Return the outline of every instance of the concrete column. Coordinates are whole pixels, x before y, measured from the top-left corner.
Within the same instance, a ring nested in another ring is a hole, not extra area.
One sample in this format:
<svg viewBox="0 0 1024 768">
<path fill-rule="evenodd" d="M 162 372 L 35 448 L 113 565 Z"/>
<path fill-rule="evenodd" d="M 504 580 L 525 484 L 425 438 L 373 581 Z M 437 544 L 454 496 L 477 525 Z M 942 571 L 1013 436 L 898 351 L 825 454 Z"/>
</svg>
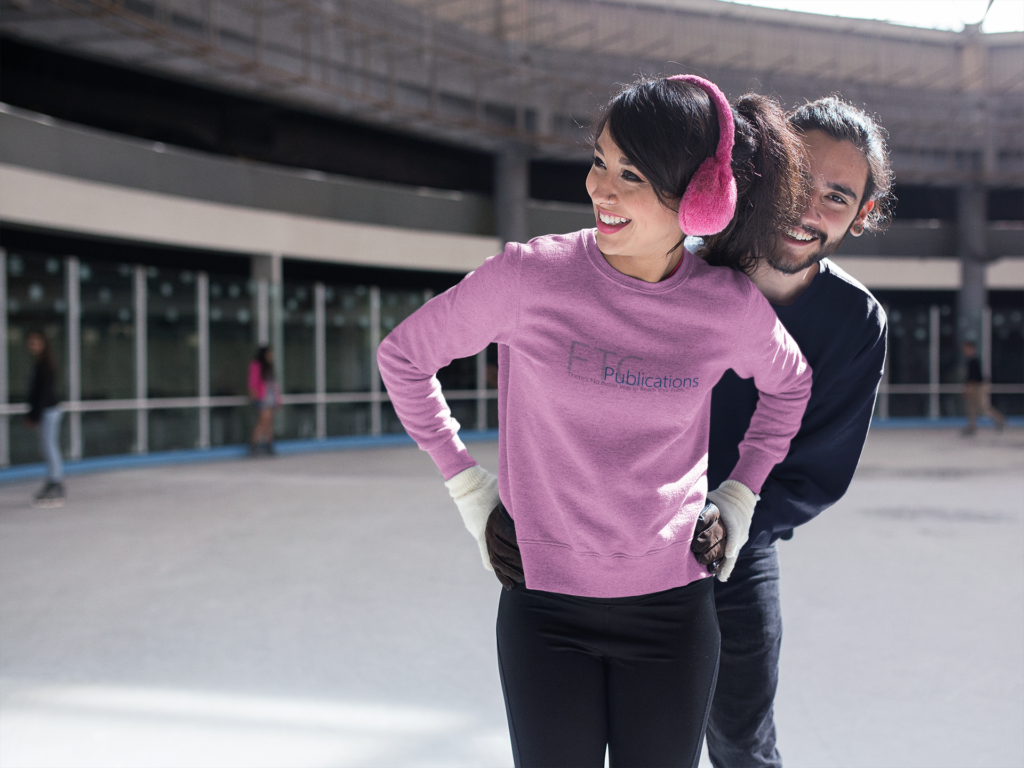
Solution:
<svg viewBox="0 0 1024 768">
<path fill-rule="evenodd" d="M 148 410 L 145 406 L 145 402 L 148 397 L 147 300 L 147 291 L 146 268 L 139 265 L 134 268 L 135 341 L 136 426 L 136 452 L 140 454 L 148 454 Z"/>
<path fill-rule="evenodd" d="M 0 247 L 0 467 L 7 467 L 10 461 L 9 448 L 9 416 L 1 410 L 8 404 L 9 392 L 7 349 L 7 321 L 6 250 Z"/>
<path fill-rule="evenodd" d="M 72 256 L 67 258 L 66 271 L 67 315 L 68 359 L 68 399 L 72 409 L 69 415 L 70 449 L 68 457 L 72 460 L 79 460 L 82 456 L 81 411 L 77 410 L 81 400 L 81 350 L 79 258 Z"/>
<path fill-rule="evenodd" d="M 971 184 L 959 188 L 957 194 L 957 220 L 958 254 L 961 265 L 961 287 L 958 304 L 958 334 L 961 341 L 971 340 L 977 344 L 981 341 L 982 315 L 987 299 L 985 280 L 985 270 L 987 262 L 986 223 L 986 190 L 981 184 Z"/>
<path fill-rule="evenodd" d="M 495 161 L 495 179 L 494 194 L 496 233 L 503 244 L 509 242 L 525 242 L 528 238 L 527 211 L 527 202 L 529 195 L 529 152 L 527 146 L 516 143 L 508 143 L 497 155 Z"/>
</svg>

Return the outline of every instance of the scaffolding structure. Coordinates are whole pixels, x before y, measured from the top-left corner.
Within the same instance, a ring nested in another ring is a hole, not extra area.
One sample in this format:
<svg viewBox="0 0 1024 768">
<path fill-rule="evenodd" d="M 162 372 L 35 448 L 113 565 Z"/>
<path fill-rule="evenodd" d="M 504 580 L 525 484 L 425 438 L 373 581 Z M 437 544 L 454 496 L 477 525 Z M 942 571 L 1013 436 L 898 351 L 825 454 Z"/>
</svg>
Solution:
<svg viewBox="0 0 1024 768">
<path fill-rule="evenodd" d="M 1024 33 L 981 34 L 977 26 L 955 33 L 741 6 L 707 0 L 155 0 L 3 0 L 0 28 L 7 34 L 163 74 L 492 151 L 517 145 L 535 157 L 584 159 L 587 128 L 596 111 L 614 89 L 640 73 L 696 72 L 713 78 L 733 97 L 748 89 L 776 94 L 788 106 L 835 91 L 877 113 L 889 132 L 895 168 L 902 182 L 952 185 L 1019 186 L 1024 183 Z"/>
</svg>

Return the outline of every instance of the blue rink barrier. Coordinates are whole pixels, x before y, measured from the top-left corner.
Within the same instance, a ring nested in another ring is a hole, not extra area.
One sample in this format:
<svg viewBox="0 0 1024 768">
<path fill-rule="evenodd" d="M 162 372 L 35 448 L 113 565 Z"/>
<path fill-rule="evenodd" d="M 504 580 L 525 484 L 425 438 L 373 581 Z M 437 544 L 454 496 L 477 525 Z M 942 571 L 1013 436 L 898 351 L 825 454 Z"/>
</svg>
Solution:
<svg viewBox="0 0 1024 768">
<path fill-rule="evenodd" d="M 71 475 L 135 468 L 238 459 L 248 457 L 248 445 L 234 445 L 202 449 L 194 449 L 156 452 L 143 455 L 128 454 L 87 458 L 76 461 L 64 461 L 64 474 Z M 275 445 L 278 455 L 283 455 L 340 450 L 351 450 L 414 445 L 413 441 L 406 433 L 376 436 L 351 436 L 327 438 L 322 440 L 310 439 L 275 441 Z M 918 418 L 898 418 L 872 421 L 872 429 L 904 429 L 965 428 L 966 417 L 947 417 L 938 419 Z M 15 466 L 0 470 L 0 483 L 44 477 L 46 465 L 40 462 Z M 459 433 L 462 440 L 467 443 L 498 440 L 498 430 L 475 431 L 465 430 Z M 1024 427 L 1024 417 L 1007 417 L 1007 427 Z M 994 426 L 990 418 L 979 419 L 979 427 L 988 428 Z"/>
</svg>

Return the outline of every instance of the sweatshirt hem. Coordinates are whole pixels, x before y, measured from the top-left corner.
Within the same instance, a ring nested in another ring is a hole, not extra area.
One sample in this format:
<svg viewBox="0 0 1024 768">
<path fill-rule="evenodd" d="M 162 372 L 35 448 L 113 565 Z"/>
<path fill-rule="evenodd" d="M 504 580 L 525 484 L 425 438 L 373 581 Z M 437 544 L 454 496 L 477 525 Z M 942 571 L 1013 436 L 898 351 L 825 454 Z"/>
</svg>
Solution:
<svg viewBox="0 0 1024 768">
<path fill-rule="evenodd" d="M 520 539 L 519 544 L 523 560 L 526 588 L 582 597 L 603 598 L 633 597 L 680 587 L 709 576 L 707 569 L 698 563 L 689 548 L 689 542 L 680 542 L 642 555 L 585 553 L 577 552 L 567 545 L 555 542 L 524 541 Z"/>
</svg>

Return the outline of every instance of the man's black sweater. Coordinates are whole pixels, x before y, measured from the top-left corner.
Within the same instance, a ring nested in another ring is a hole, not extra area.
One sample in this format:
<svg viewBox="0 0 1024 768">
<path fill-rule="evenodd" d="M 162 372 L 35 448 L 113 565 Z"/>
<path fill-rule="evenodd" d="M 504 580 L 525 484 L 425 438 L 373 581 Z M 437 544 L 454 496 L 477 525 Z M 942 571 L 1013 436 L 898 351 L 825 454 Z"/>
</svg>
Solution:
<svg viewBox="0 0 1024 768">
<path fill-rule="evenodd" d="M 865 287 L 825 258 L 810 286 L 791 305 L 774 307 L 779 319 L 798 343 L 813 370 L 813 391 L 800 427 L 787 455 L 771 472 L 762 489 L 752 522 L 747 547 L 765 547 L 779 538 L 789 538 L 792 529 L 807 522 L 841 498 L 851 482 L 864 445 L 883 368 L 886 345 L 886 317 L 878 302 Z M 729 369 L 712 391 L 708 478 L 709 488 L 715 488 L 728 477 L 738 459 L 738 450 L 757 403 L 758 395 L 752 379 L 742 379 Z"/>
</svg>

